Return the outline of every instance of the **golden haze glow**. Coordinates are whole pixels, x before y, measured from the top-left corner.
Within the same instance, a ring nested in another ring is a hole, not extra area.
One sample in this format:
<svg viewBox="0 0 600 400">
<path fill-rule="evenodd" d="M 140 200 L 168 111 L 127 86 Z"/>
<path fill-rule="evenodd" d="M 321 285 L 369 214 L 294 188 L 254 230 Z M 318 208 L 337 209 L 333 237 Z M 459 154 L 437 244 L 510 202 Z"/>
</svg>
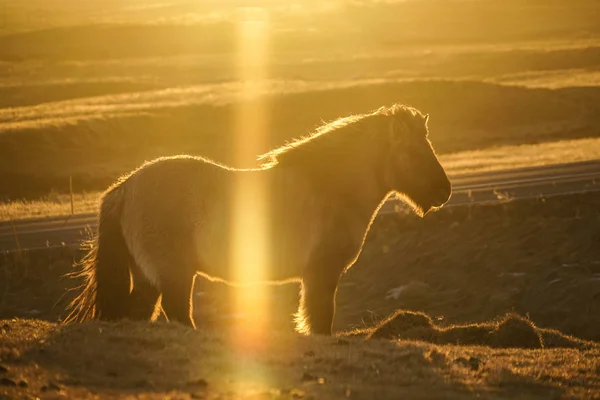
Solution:
<svg viewBox="0 0 600 400">
<path fill-rule="evenodd" d="M 242 86 L 240 104 L 235 120 L 235 133 L 234 148 L 236 165 L 254 165 L 258 154 L 263 150 L 268 138 L 267 125 L 268 111 L 263 100 L 257 99 L 258 95 L 263 89 L 267 78 L 268 36 L 269 25 L 267 13 L 261 9 L 243 9 L 240 14 L 238 33 L 238 49 L 237 66 L 238 76 Z M 232 199 L 232 217 L 231 259 L 236 281 L 244 282 L 265 280 L 269 268 L 268 249 L 269 234 L 268 229 L 268 184 L 263 173 L 246 172 L 237 176 L 241 177 L 235 181 Z M 234 290 L 233 304 L 236 314 L 244 316 L 242 325 L 243 335 L 232 332 L 234 342 L 238 348 L 252 348 L 263 344 L 262 335 L 267 329 L 269 313 L 267 299 L 267 289 L 262 285 L 251 285 Z"/>
</svg>

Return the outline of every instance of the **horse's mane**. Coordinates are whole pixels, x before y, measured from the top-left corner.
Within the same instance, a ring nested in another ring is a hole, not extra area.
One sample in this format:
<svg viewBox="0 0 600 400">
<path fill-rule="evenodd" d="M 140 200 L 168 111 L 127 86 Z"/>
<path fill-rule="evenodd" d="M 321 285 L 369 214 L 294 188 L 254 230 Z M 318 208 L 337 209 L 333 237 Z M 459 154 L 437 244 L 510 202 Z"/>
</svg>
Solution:
<svg viewBox="0 0 600 400">
<path fill-rule="evenodd" d="M 372 130 L 367 128 L 377 120 L 387 117 L 413 118 L 418 115 L 422 117 L 421 113 L 415 108 L 399 104 L 395 104 L 389 107 L 382 107 L 369 113 L 347 116 L 322 125 L 310 134 L 288 142 L 282 146 L 271 150 L 259 156 L 258 161 L 264 166 L 269 166 L 280 164 L 292 163 L 296 160 L 311 158 L 306 156 L 316 156 L 327 157 L 334 153 L 347 151 L 356 147 L 348 145 L 356 142 L 359 135 Z"/>
</svg>

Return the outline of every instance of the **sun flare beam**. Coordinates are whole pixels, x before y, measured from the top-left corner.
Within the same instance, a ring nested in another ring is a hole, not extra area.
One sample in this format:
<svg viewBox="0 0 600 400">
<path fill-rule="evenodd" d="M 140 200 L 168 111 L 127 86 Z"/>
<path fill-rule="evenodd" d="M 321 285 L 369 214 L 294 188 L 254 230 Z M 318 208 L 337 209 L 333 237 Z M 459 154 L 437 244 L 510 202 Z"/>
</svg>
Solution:
<svg viewBox="0 0 600 400">
<path fill-rule="evenodd" d="M 238 32 L 237 72 L 240 85 L 239 104 L 235 118 L 235 128 L 234 153 L 236 165 L 255 165 L 257 155 L 263 151 L 268 139 L 268 129 L 267 124 L 268 110 L 260 96 L 267 78 L 268 38 L 268 15 L 263 9 L 242 9 L 240 13 Z M 269 266 L 268 198 L 268 184 L 263 173 L 245 172 L 235 182 L 232 194 L 232 222 L 231 257 L 235 280 L 241 282 L 262 281 L 266 280 Z M 267 289 L 262 285 L 252 285 L 235 289 L 232 301 L 236 315 L 242 315 L 241 332 L 233 333 L 234 345 L 241 350 L 259 347 L 264 343 L 263 337 L 268 323 L 269 313 L 267 299 Z"/>
</svg>

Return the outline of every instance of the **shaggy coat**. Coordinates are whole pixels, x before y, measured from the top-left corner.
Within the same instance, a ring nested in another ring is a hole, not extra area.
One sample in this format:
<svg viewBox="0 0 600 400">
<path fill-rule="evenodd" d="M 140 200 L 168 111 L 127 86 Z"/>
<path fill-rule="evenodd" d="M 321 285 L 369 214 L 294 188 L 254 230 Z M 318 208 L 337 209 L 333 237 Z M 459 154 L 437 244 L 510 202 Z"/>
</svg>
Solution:
<svg viewBox="0 0 600 400">
<path fill-rule="evenodd" d="M 84 289 L 73 302 L 67 321 L 94 319 L 114 320 L 122 318 L 149 319 L 156 314 L 158 298 L 167 318 L 193 326 L 191 299 L 194 278 L 198 273 L 211 279 L 232 281 L 234 277 L 230 256 L 233 216 L 232 197 L 234 189 L 259 177 L 267 185 L 268 213 L 267 228 L 270 264 L 266 279 L 270 281 L 301 280 L 301 300 L 296 318 L 297 330 L 306 333 L 331 334 L 335 308 L 335 296 L 340 276 L 358 257 L 372 221 L 383 201 L 393 192 L 400 193 L 420 216 L 444 204 L 451 196 L 451 185 L 428 139 L 427 117 L 412 107 L 395 105 L 381 108 L 371 113 L 343 118 L 323 126 L 310 136 L 292 142 L 260 157 L 261 165 L 258 169 L 242 170 L 230 168 L 200 157 L 182 156 L 162 158 L 147 163 L 120 180 L 107 190 L 102 200 L 97 233 L 79 275 L 85 278 Z M 254 232 L 242 232 L 250 238 Z"/>
</svg>

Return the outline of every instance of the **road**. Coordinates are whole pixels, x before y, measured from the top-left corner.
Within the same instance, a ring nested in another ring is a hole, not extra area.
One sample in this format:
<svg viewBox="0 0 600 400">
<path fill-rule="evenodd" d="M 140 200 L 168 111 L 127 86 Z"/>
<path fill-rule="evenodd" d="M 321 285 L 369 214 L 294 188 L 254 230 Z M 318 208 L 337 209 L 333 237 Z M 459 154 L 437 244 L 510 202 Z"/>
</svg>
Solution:
<svg viewBox="0 0 600 400">
<path fill-rule="evenodd" d="M 453 194 L 447 206 L 456 206 L 471 203 L 477 203 L 510 199 L 600 190 L 600 160 L 596 161 L 573 163 L 471 174 L 465 175 L 449 176 L 453 186 Z M 15 233 L 22 249 L 29 249 L 66 244 L 67 245 L 75 244 L 87 237 L 86 229 L 95 229 L 96 219 L 95 214 L 81 214 L 68 217 L 61 217 L 15 221 L 14 228 L 10 222 L 0 222 L 0 252 L 13 251 L 17 248 Z M 394 200 L 390 200 L 381 208 L 380 213 L 392 213 L 398 203 Z"/>
</svg>

